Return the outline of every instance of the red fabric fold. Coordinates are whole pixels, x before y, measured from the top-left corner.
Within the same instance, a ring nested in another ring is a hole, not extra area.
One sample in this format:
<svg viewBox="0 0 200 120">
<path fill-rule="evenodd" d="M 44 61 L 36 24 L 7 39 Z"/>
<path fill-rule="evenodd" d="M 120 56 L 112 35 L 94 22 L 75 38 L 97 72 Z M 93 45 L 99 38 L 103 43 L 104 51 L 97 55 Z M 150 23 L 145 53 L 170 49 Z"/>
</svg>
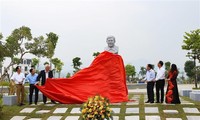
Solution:
<svg viewBox="0 0 200 120">
<path fill-rule="evenodd" d="M 82 103 L 86 101 L 87 101 L 88 97 L 91 97 L 98 94 L 109 99 L 111 103 L 128 101 L 128 93 L 126 84 L 125 73 L 124 65 L 122 57 L 118 55 L 108 52 L 104 51 L 106 52 L 103 52 L 97 56 L 89 67 L 81 70 L 75 74 L 75 75 L 70 78 L 65 78 L 47 79 L 45 85 L 43 86 L 37 86 L 38 89 L 45 95 L 49 98 L 53 100 L 57 101 L 61 103 L 70 104 Z"/>
</svg>

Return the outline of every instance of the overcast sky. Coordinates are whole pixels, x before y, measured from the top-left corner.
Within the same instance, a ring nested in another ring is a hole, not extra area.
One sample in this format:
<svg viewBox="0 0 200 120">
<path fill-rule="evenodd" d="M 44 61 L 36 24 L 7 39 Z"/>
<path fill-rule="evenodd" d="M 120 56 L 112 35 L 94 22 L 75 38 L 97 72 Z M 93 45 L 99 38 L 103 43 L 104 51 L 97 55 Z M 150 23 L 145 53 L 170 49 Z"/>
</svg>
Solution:
<svg viewBox="0 0 200 120">
<path fill-rule="evenodd" d="M 80 57 L 83 63 L 82 68 L 87 67 L 93 60 L 92 54 L 97 51 L 102 52 L 107 44 L 106 43 L 106 37 L 112 35 L 116 37 L 116 45 L 119 46 L 119 54 L 123 57 L 125 64 L 131 64 L 136 66 L 138 72 L 140 66 L 146 66 L 147 63 L 157 64 L 158 60 L 168 61 L 177 64 L 179 68 L 183 69 L 185 61 L 189 59 L 185 57 L 186 51 L 181 50 L 181 46 L 183 43 L 183 38 L 184 32 L 200 28 L 200 0 L 34 0 L 1 0 L 0 5 L 0 32 L 2 32 L 5 37 L 9 35 L 13 29 L 23 26 L 27 26 L 31 28 L 33 37 L 37 37 L 41 35 L 45 35 L 46 33 L 53 32 L 59 35 L 59 39 L 55 53 L 55 57 L 60 58 L 65 64 L 63 73 L 65 73 L 72 70 L 72 59 L 77 56 Z"/>
</svg>

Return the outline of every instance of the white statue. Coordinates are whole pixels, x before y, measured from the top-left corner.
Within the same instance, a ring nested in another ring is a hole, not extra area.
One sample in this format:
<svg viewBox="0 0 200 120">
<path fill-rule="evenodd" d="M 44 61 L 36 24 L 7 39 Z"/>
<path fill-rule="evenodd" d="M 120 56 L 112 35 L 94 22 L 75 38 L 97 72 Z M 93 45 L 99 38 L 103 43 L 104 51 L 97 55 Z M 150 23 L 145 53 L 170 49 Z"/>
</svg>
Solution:
<svg viewBox="0 0 200 120">
<path fill-rule="evenodd" d="M 118 46 L 115 46 L 115 41 L 116 43 L 115 38 L 114 36 L 108 36 L 106 41 L 108 45 L 109 46 L 105 47 L 105 51 L 112 52 L 110 53 L 118 54 L 119 49 Z"/>
</svg>

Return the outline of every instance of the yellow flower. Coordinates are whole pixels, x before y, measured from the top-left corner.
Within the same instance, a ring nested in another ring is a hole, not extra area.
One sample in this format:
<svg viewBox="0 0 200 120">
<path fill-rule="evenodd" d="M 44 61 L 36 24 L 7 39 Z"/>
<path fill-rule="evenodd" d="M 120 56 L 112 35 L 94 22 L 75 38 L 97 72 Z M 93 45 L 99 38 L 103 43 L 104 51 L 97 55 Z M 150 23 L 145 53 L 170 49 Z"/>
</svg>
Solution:
<svg viewBox="0 0 200 120">
<path fill-rule="evenodd" d="M 100 117 L 103 119 L 106 117 L 103 115 Z"/>
<path fill-rule="evenodd" d="M 87 110 L 86 109 L 82 109 L 82 113 L 85 114 Z"/>
</svg>

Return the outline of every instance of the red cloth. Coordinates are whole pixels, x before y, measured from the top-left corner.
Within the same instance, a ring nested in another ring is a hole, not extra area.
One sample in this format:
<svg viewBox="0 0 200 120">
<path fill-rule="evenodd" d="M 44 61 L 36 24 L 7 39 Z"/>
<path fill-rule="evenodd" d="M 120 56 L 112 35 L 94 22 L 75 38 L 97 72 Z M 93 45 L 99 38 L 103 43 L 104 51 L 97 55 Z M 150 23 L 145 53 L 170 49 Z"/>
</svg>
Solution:
<svg viewBox="0 0 200 120">
<path fill-rule="evenodd" d="M 45 95 L 49 98 L 53 100 L 57 101 L 61 103 L 70 104 L 81 103 L 85 102 L 88 98 L 96 95 L 100 95 L 108 98 L 112 103 L 117 102 L 123 102 L 128 101 L 128 93 L 126 84 L 125 73 L 124 64 L 122 59 L 120 55 L 118 55 L 108 52 L 104 51 L 106 52 L 103 52 L 97 56 L 89 67 L 81 70 L 75 74 L 75 75 L 70 78 L 65 78 L 47 79 L 45 85 L 43 86 L 37 86 L 38 89 Z"/>
</svg>

